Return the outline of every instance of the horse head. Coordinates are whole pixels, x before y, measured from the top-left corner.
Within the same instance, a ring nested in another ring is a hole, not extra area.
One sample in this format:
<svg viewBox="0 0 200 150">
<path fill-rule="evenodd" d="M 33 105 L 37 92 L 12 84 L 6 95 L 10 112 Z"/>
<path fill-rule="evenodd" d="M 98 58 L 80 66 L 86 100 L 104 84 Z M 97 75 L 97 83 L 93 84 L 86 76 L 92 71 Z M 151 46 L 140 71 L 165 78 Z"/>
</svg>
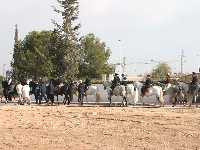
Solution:
<svg viewBox="0 0 200 150">
<path fill-rule="evenodd" d="M 112 83 L 108 81 L 104 81 L 106 82 L 103 82 L 104 90 L 105 90 L 112 87 L 111 86 Z"/>
</svg>

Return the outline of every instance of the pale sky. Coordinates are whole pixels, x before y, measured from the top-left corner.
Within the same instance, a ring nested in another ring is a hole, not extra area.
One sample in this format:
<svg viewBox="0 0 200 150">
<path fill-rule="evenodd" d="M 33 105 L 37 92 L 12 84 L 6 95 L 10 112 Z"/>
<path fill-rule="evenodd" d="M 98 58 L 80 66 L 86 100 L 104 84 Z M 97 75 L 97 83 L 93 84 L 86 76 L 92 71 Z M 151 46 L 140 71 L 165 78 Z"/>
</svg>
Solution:
<svg viewBox="0 0 200 150">
<path fill-rule="evenodd" d="M 127 57 L 127 63 L 133 65 L 128 65 L 127 74 L 138 74 L 150 71 L 157 64 L 148 65 L 140 64 L 147 62 L 151 59 L 162 61 L 169 61 L 171 66 L 175 72 L 180 71 L 180 59 L 181 49 L 184 49 L 186 57 L 186 61 L 184 67 L 185 72 L 197 71 L 200 64 L 200 56 L 196 57 L 200 50 L 200 0 L 80 0 L 80 22 L 82 25 L 81 36 L 90 32 L 94 33 L 104 41 L 105 41 L 112 51 L 112 56 L 110 61 L 113 63 L 119 62 L 123 56 Z M 0 29 L 0 47 L 1 51 L 0 60 L 0 65 L 1 73 L 3 64 L 9 64 L 13 47 L 14 29 L 14 25 L 18 23 L 20 36 L 22 38 L 29 32 L 33 30 L 45 30 L 52 29 L 51 19 L 59 20 L 51 7 L 51 6 L 56 4 L 56 0 L 24 0 L 4 1 L 2 0 L 0 7 L 1 28 Z M 117 41 L 121 39 L 121 43 Z M 134 63 L 141 63 L 139 64 L 133 64 Z"/>
</svg>

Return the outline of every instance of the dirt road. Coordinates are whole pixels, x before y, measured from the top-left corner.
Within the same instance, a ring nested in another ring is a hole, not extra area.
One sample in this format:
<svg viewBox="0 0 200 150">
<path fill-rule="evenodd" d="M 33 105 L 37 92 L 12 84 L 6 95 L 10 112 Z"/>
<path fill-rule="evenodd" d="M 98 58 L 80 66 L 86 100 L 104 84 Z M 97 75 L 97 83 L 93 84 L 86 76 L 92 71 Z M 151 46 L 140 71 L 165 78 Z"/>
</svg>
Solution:
<svg viewBox="0 0 200 150">
<path fill-rule="evenodd" d="M 0 109 L 0 149 L 21 149 L 26 150 L 30 149 L 53 150 L 57 149 L 62 150 L 66 149 L 75 150 L 100 150 L 98 149 L 107 150 L 140 150 L 148 149 L 156 150 L 154 149 L 163 150 L 180 150 L 184 149 L 191 150 L 195 150 L 200 149 L 200 109 L 166 108 L 115 108 L 93 107 L 74 107 L 56 106 L 52 107 L 40 106 L 1 106 Z"/>
</svg>

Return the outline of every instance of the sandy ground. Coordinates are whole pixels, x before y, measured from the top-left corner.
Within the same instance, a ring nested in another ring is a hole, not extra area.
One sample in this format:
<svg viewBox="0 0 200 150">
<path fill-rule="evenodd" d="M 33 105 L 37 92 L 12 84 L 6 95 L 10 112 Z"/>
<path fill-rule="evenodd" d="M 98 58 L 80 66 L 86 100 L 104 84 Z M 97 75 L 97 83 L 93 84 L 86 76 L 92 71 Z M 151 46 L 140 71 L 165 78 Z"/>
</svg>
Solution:
<svg viewBox="0 0 200 150">
<path fill-rule="evenodd" d="M 84 107 L 48 106 L 0 106 L 0 149 L 21 149 L 26 150 L 30 149 L 53 150 L 60 150 L 64 149 L 75 150 L 141 150 L 180 150 L 184 149 L 189 150 L 196 150 L 200 149 L 200 109 L 170 108 L 120 108 L 88 107 Z"/>
</svg>

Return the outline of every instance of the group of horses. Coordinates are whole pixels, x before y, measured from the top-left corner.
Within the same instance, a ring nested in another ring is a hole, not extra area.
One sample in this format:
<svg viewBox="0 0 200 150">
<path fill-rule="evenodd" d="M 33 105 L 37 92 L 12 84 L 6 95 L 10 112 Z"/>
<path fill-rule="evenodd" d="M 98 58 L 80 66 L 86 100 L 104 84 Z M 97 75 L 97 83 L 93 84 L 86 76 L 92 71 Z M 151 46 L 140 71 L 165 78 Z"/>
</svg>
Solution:
<svg viewBox="0 0 200 150">
<path fill-rule="evenodd" d="M 160 106 L 165 106 L 166 102 L 165 98 L 166 94 L 169 98 L 170 102 L 174 107 L 178 102 L 187 105 L 191 106 L 193 102 L 197 103 L 197 98 L 200 92 L 200 86 L 192 86 L 189 84 L 182 82 L 178 82 L 175 84 L 165 84 L 158 82 L 153 85 L 149 88 L 147 92 L 142 93 L 142 88 L 144 87 L 144 83 L 140 82 L 136 82 L 130 83 L 126 85 L 118 85 L 112 90 L 112 81 L 107 81 L 103 82 L 104 91 L 106 91 L 108 100 L 111 107 L 113 96 L 121 97 L 122 100 L 121 105 L 123 106 L 127 106 L 130 104 L 134 105 L 141 104 L 145 105 L 145 98 L 151 97 L 155 97 Z M 46 103 L 54 103 L 54 98 L 57 97 L 57 103 L 59 100 L 59 96 L 64 96 L 63 103 L 68 105 L 74 100 L 74 95 L 78 95 L 78 102 L 82 105 L 85 97 L 88 103 L 87 96 L 94 96 L 97 104 L 101 98 L 101 92 L 99 86 L 93 85 L 88 86 L 84 93 L 78 93 L 78 88 L 79 82 L 71 82 L 69 83 L 61 82 L 57 80 L 54 80 L 47 83 L 42 83 L 38 84 L 32 81 L 28 81 L 24 84 L 18 83 L 20 84 L 13 84 L 15 83 L 9 85 L 7 81 L 4 81 L 2 84 L 4 89 L 3 92 L 6 102 L 11 101 L 13 97 L 17 96 L 19 100 L 19 104 L 24 104 L 27 100 L 29 105 L 31 102 L 31 96 L 29 95 L 34 95 L 37 103 L 41 104 L 42 100 L 44 99 Z M 38 85 L 41 89 L 36 93 Z M 41 88 L 43 85 L 44 89 L 42 91 Z"/>
<path fill-rule="evenodd" d="M 172 104 L 174 106 L 178 103 L 191 106 L 194 102 L 197 106 L 197 98 L 199 97 L 200 93 L 200 85 L 192 85 L 189 83 L 180 82 L 176 82 L 175 84 L 168 83 L 166 84 L 162 82 L 155 82 L 145 93 L 143 92 L 144 84 L 143 82 L 134 82 L 125 86 L 123 85 L 119 85 L 114 88 L 114 90 L 111 89 L 111 82 L 106 81 L 108 82 L 104 82 L 104 87 L 107 91 L 108 95 L 108 99 L 111 105 L 112 103 L 112 97 L 115 96 L 121 96 L 122 98 L 122 105 L 127 106 L 130 101 L 133 101 L 133 104 L 136 105 L 139 103 L 145 105 L 145 98 L 152 98 L 152 97 L 156 98 L 157 102 L 159 102 L 160 106 L 165 106 L 163 105 L 167 104 L 167 100 L 164 98 L 168 97 L 168 104 Z"/>
<path fill-rule="evenodd" d="M 99 93 L 97 93 L 98 89 L 97 87 L 92 85 L 88 87 L 87 86 L 87 90 L 82 90 L 85 92 L 83 93 L 79 93 L 78 90 L 79 83 L 77 82 L 62 82 L 59 79 L 55 80 L 51 80 L 47 82 L 36 82 L 29 80 L 28 80 L 24 82 L 17 83 L 13 82 L 9 83 L 8 81 L 3 81 L 2 84 L 3 90 L 3 94 L 5 99 L 5 103 L 11 102 L 14 98 L 14 100 L 17 99 L 19 104 L 23 104 L 27 102 L 29 105 L 33 95 L 36 102 L 36 104 L 41 104 L 43 100 L 47 103 L 55 104 L 55 99 L 57 99 L 57 103 L 59 104 L 59 99 L 62 99 L 64 105 L 68 105 L 73 101 L 74 97 L 74 95 L 78 96 L 78 101 L 82 106 L 85 96 L 88 103 L 87 97 L 90 95 L 94 95 L 98 100 Z"/>
</svg>

